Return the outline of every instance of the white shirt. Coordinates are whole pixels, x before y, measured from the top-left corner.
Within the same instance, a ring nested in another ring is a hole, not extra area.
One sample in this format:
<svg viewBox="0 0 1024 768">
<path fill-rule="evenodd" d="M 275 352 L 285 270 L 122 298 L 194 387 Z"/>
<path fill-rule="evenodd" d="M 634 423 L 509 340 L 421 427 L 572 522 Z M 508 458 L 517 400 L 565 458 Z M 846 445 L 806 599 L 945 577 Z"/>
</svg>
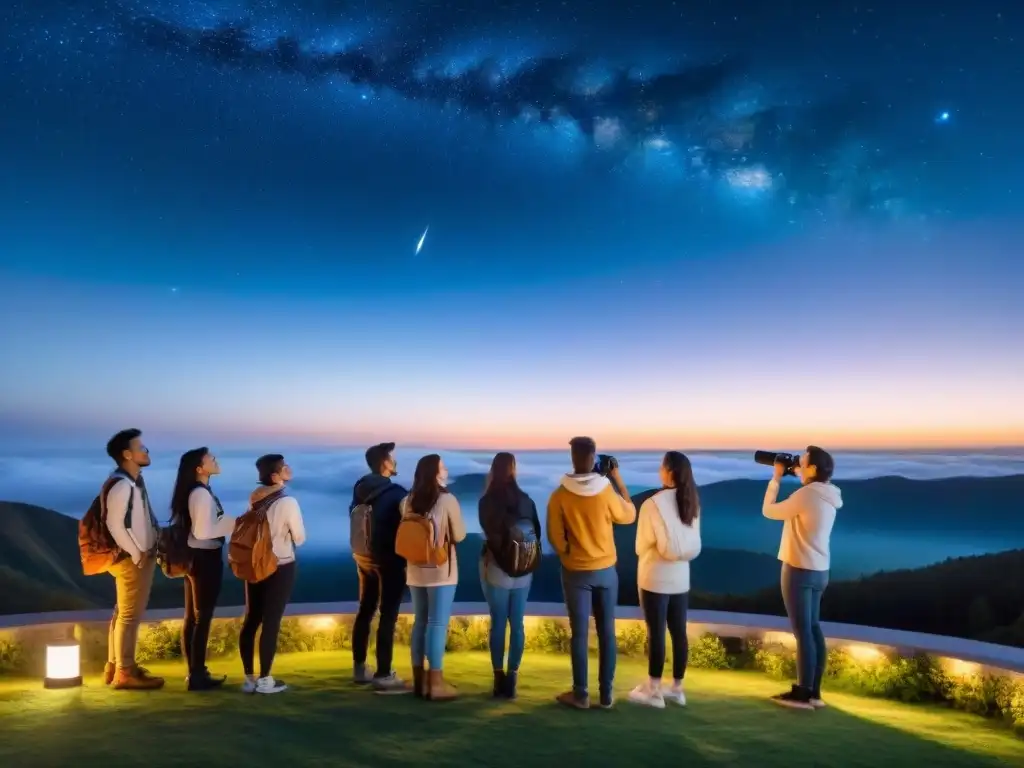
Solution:
<svg viewBox="0 0 1024 768">
<path fill-rule="evenodd" d="M 302 515 L 298 502 L 290 496 L 283 496 L 276 501 L 272 503 L 267 511 L 267 516 L 271 532 L 272 547 L 280 565 L 292 562 L 296 559 L 295 554 L 295 548 L 301 546 L 305 543 L 306 537 Z"/>
<path fill-rule="evenodd" d="M 768 484 L 763 505 L 763 514 L 766 518 L 784 521 L 782 536 L 778 556 L 780 561 L 793 567 L 817 571 L 827 571 L 830 567 L 830 536 L 835 522 L 837 510 L 842 507 L 841 491 L 838 487 L 830 483 L 812 482 L 802 486 L 781 502 L 776 501 L 780 484 L 773 478 Z"/>
<path fill-rule="evenodd" d="M 197 487 L 191 491 L 188 500 L 189 513 L 191 520 L 191 527 L 187 543 L 190 548 L 211 550 L 222 547 L 219 537 L 231 537 L 235 523 L 235 517 L 224 515 L 217 516 L 220 511 L 211 490 L 205 487 Z"/>
<path fill-rule="evenodd" d="M 125 476 L 111 487 L 106 498 L 106 525 L 114 541 L 120 549 L 129 554 L 133 562 L 138 565 L 144 556 L 154 550 L 157 540 L 157 531 L 152 513 L 146 502 L 148 497 L 136 482 Z M 129 498 L 132 499 L 131 527 L 126 528 L 125 521 Z"/>
<path fill-rule="evenodd" d="M 701 551 L 700 516 L 695 517 L 691 525 L 684 525 L 679 515 L 675 489 L 665 489 L 644 500 L 638 513 L 636 548 L 638 559 L 637 583 L 639 588 L 648 592 L 673 595 L 690 591 L 690 561 L 697 557 Z"/>
</svg>

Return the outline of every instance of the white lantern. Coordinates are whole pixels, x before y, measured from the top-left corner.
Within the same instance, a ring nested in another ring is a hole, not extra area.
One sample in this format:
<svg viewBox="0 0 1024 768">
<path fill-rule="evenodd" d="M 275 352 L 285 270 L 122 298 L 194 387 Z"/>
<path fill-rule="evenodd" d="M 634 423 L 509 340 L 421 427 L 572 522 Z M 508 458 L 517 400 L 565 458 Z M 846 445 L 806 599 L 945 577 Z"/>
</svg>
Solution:
<svg viewBox="0 0 1024 768">
<path fill-rule="evenodd" d="M 75 687 L 82 685 L 82 678 L 80 668 L 80 648 L 79 643 L 72 641 L 48 644 L 46 648 L 46 676 L 44 680 L 44 687 L 50 689 Z"/>
</svg>

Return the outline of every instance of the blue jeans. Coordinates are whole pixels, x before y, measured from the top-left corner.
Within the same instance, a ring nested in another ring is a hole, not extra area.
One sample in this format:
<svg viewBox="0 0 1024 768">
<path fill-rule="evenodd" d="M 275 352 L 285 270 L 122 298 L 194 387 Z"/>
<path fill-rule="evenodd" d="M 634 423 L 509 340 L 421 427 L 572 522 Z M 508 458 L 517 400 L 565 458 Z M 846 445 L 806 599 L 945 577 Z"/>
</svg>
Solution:
<svg viewBox="0 0 1024 768">
<path fill-rule="evenodd" d="M 529 591 L 529 586 L 511 589 L 491 585 L 485 578 L 481 578 L 481 585 L 486 600 L 489 606 L 490 618 L 489 645 L 493 670 L 504 670 L 505 640 L 506 625 L 510 628 L 508 654 L 508 672 L 518 671 L 525 650 L 525 634 L 524 621 Z"/>
<path fill-rule="evenodd" d="M 829 572 L 801 569 L 783 563 L 781 575 L 781 588 L 783 599 L 797 645 L 798 685 L 809 690 L 814 697 L 820 697 L 821 685 L 827 663 L 827 648 L 820 622 L 820 611 L 822 596 L 828 584 Z"/>
<path fill-rule="evenodd" d="M 447 585 L 432 587 L 410 586 L 414 615 L 414 621 L 411 638 L 412 667 L 423 667 L 425 658 L 430 670 L 442 670 L 450 616 L 457 585 Z"/>
<path fill-rule="evenodd" d="M 574 692 L 578 696 L 586 695 L 588 690 L 588 637 L 590 616 L 593 611 L 597 633 L 599 656 L 599 690 L 602 701 L 610 701 L 616 666 L 615 610 L 617 601 L 618 581 L 616 567 L 612 567 L 593 571 L 569 571 L 562 568 L 562 582 L 566 606 L 569 617 L 571 638 L 571 660 Z"/>
</svg>

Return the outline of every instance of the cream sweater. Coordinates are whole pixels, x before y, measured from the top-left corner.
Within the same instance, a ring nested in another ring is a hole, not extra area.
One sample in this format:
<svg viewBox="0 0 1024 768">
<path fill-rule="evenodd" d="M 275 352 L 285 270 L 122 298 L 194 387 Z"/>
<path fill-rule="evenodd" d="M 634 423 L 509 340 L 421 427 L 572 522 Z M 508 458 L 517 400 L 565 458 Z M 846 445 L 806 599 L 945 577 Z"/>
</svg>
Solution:
<svg viewBox="0 0 1024 768">
<path fill-rule="evenodd" d="M 638 514 L 636 550 L 638 557 L 637 586 L 644 591 L 662 594 L 680 594 L 690 591 L 690 561 L 697 557 L 701 551 L 700 516 L 696 517 L 690 525 L 684 525 L 680 518 L 674 489 L 665 489 L 650 497 L 642 504 Z"/>
<path fill-rule="evenodd" d="M 456 585 L 458 581 L 458 565 L 455 545 L 466 539 L 466 529 L 459 503 L 452 493 L 442 493 L 429 515 L 438 523 L 442 536 L 446 536 L 451 544 L 448 563 L 438 567 L 421 567 L 407 564 L 407 586 L 414 587 L 431 587 Z M 410 496 L 406 496 L 401 503 L 400 510 L 404 514 Z"/>
<path fill-rule="evenodd" d="M 782 562 L 796 568 L 817 571 L 828 571 L 830 567 L 830 536 L 835 522 L 837 510 L 843 506 L 840 489 L 830 483 L 812 482 L 797 489 L 787 498 L 780 502 L 776 501 L 779 490 L 779 483 L 773 479 L 768 484 L 763 505 L 763 515 L 767 518 L 784 522 L 778 558 Z"/>
</svg>

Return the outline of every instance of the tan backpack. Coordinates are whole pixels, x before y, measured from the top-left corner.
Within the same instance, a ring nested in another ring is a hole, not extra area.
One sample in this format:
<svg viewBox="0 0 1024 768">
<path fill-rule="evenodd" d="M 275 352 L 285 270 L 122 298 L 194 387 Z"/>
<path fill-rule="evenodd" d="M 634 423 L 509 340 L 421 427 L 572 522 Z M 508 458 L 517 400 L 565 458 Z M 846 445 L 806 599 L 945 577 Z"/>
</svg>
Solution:
<svg viewBox="0 0 1024 768">
<path fill-rule="evenodd" d="M 412 511 L 407 500 L 404 506 L 401 520 L 396 534 L 395 549 L 396 554 L 406 560 L 409 565 L 426 568 L 442 566 L 448 563 L 450 545 L 447 534 L 447 518 L 440 524 L 433 514 L 420 515 Z"/>
<path fill-rule="evenodd" d="M 270 527 L 267 512 L 272 504 L 283 496 L 283 489 L 270 495 L 258 502 L 237 519 L 230 541 L 228 560 L 233 573 L 237 578 L 250 583 L 260 582 L 274 574 L 278 567 L 278 559 L 274 552 Z"/>
</svg>

